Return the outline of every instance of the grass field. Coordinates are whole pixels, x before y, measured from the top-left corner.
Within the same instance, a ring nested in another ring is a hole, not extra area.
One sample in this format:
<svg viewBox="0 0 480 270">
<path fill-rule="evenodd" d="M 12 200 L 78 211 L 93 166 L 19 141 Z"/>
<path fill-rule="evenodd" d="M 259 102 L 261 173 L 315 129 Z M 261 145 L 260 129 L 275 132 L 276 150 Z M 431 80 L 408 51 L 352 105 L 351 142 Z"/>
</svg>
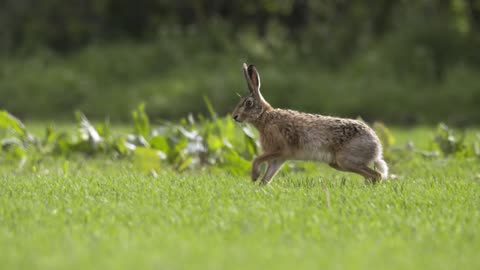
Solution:
<svg viewBox="0 0 480 270">
<path fill-rule="evenodd" d="M 324 165 L 318 165 L 314 170 L 281 172 L 269 186 L 262 188 L 252 184 L 247 175 L 235 176 L 215 168 L 180 173 L 167 169 L 160 171 L 156 177 L 139 171 L 129 162 L 74 158 L 69 160 L 47 158 L 40 163 L 18 171 L 4 164 L 0 166 L 0 265 L 5 269 L 220 269 L 480 269 L 480 238 L 479 234 L 480 214 L 480 165 L 477 159 L 431 159 L 416 157 L 392 164 L 392 171 L 399 178 L 376 185 L 365 185 L 361 177 L 335 171 Z M 427 128 L 395 134 L 399 143 L 412 138 L 415 143 L 422 145 L 430 134 Z"/>
</svg>

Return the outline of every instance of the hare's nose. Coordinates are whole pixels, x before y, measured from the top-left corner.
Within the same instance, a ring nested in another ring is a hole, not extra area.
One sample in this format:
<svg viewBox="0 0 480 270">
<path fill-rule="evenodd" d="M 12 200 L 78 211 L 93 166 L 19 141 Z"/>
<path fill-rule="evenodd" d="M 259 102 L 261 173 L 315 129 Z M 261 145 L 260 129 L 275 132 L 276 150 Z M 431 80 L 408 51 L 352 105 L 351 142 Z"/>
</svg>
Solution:
<svg viewBox="0 0 480 270">
<path fill-rule="evenodd" d="M 238 121 L 238 115 L 236 115 L 232 118 L 236 121 Z"/>
</svg>

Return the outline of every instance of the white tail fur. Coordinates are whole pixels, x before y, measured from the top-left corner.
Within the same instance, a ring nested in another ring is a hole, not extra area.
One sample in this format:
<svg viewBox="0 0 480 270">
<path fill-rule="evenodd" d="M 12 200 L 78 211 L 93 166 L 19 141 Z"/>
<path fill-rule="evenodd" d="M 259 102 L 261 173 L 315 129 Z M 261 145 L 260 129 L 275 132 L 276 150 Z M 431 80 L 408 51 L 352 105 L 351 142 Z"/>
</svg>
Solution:
<svg viewBox="0 0 480 270">
<path fill-rule="evenodd" d="M 385 161 L 381 158 L 378 159 L 374 161 L 374 165 L 375 169 L 378 169 L 382 176 L 382 179 L 387 179 L 388 175 L 388 167 Z"/>
</svg>

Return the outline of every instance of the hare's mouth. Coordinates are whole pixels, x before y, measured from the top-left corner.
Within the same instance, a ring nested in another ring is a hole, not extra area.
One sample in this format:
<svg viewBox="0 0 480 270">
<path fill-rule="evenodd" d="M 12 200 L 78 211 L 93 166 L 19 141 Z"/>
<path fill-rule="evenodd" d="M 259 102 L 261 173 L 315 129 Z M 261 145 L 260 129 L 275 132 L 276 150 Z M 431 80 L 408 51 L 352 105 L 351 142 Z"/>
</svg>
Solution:
<svg viewBox="0 0 480 270">
<path fill-rule="evenodd" d="M 233 117 L 234 121 L 238 122 L 242 122 L 242 121 L 239 116 L 240 115 L 234 115 Z"/>
</svg>

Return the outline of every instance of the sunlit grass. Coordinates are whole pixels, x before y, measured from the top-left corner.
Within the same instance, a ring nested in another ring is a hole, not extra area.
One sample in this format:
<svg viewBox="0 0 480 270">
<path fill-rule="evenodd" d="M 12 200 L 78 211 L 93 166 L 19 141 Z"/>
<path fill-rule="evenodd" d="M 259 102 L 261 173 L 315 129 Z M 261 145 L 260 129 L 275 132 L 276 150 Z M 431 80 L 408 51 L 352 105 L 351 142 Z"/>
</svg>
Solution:
<svg viewBox="0 0 480 270">
<path fill-rule="evenodd" d="M 128 160 L 118 161 L 72 157 L 67 161 L 60 158 L 46 158 L 40 163 L 26 165 L 21 171 L 3 164 L 0 170 L 0 264 L 3 269 L 77 269 L 98 268 L 121 269 L 290 269 L 294 268 L 329 269 L 480 269 L 480 260 L 477 253 L 480 248 L 478 225 L 480 221 L 480 165 L 477 159 L 428 159 L 418 156 L 392 165 L 392 172 L 397 175 L 397 179 L 377 185 L 366 185 L 359 176 L 335 171 L 324 165 L 308 165 L 308 171 L 282 171 L 269 186 L 262 188 L 251 183 L 247 175 L 233 176 L 227 172 L 213 167 L 207 169 L 178 173 L 166 167 L 155 176 L 138 170 Z M 428 133 L 412 131 L 410 138 L 416 143 Z M 408 138 L 408 132 L 399 133 L 396 138 Z"/>
</svg>

